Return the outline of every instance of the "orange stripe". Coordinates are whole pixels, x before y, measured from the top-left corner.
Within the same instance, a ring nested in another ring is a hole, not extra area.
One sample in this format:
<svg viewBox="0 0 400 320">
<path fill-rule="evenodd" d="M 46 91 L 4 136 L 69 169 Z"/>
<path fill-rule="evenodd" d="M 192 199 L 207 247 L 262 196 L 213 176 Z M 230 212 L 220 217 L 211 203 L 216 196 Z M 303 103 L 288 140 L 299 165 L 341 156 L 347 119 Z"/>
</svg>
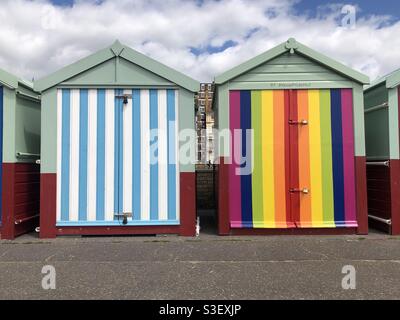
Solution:
<svg viewBox="0 0 400 320">
<path fill-rule="evenodd" d="M 300 126 L 299 133 L 299 188 L 310 188 L 310 162 L 309 139 L 309 126 Z M 310 194 L 300 197 L 300 226 L 304 228 L 312 227 L 311 204 L 311 199 Z M 308 90 L 298 90 L 298 114 L 299 120 L 309 120 L 308 111 Z"/>
<path fill-rule="evenodd" d="M 286 191 L 285 178 L 286 174 L 285 169 L 285 133 L 284 110 L 284 90 L 276 90 L 274 93 L 274 162 L 275 184 L 275 208 L 276 228 L 287 228 L 286 215 Z"/>
</svg>

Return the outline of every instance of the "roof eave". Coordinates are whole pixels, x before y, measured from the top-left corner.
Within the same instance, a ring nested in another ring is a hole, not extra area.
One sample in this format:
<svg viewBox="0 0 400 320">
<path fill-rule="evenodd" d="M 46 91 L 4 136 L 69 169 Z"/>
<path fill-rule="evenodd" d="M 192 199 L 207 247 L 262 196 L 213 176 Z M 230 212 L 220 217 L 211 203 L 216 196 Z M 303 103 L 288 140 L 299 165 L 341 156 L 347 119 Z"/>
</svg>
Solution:
<svg viewBox="0 0 400 320">
<path fill-rule="evenodd" d="M 296 41 L 296 40 L 292 38 L 285 42 L 259 55 L 254 58 L 235 67 L 220 75 L 215 78 L 215 83 L 220 85 L 232 79 L 237 77 L 258 66 L 269 61 L 286 52 L 290 52 L 292 53 L 297 52 L 331 69 L 361 84 L 369 84 L 370 82 L 369 77 L 359 72 L 348 67 L 343 64 L 324 55 Z"/>
<path fill-rule="evenodd" d="M 117 40 L 113 45 L 97 52 L 70 65 L 65 67 L 58 71 L 44 78 L 39 80 L 34 83 L 34 90 L 41 92 L 45 91 L 71 78 L 96 66 L 106 61 L 119 56 L 152 72 L 163 77 L 192 92 L 198 92 L 200 85 L 200 83 L 193 79 L 136 51 L 128 47 L 123 45 Z"/>
</svg>

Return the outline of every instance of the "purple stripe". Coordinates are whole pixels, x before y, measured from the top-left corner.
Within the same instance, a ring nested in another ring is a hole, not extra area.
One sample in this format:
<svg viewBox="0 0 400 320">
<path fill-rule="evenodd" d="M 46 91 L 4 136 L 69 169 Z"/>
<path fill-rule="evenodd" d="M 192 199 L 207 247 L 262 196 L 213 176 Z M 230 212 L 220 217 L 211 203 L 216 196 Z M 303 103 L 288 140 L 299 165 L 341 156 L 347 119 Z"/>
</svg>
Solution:
<svg viewBox="0 0 400 320">
<path fill-rule="evenodd" d="M 236 170 L 240 167 L 235 159 L 236 158 L 235 154 L 241 155 L 241 135 L 236 134 L 239 139 L 235 139 L 235 130 L 240 129 L 240 91 L 230 91 L 229 103 L 230 105 L 230 126 L 231 138 L 231 153 L 232 163 L 229 167 L 229 206 L 231 227 L 236 228 L 242 228 L 241 207 L 241 176 L 236 174 Z"/>
<path fill-rule="evenodd" d="M 342 97 L 342 122 L 343 144 L 343 153 L 344 175 L 344 186 L 345 208 L 345 214 L 346 226 L 357 226 L 356 214 L 355 174 L 354 138 L 353 123 L 353 97 L 351 89 L 343 89 L 341 93 Z"/>
</svg>

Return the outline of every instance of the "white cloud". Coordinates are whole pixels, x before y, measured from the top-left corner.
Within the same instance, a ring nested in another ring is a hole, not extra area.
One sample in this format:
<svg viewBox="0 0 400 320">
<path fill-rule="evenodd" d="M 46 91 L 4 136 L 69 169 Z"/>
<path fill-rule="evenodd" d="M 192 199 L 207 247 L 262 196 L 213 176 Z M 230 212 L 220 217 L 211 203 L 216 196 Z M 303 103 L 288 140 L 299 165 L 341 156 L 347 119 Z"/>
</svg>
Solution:
<svg viewBox="0 0 400 320">
<path fill-rule="evenodd" d="M 201 81 L 209 81 L 216 75 L 280 43 L 293 36 L 303 43 L 375 78 L 400 67 L 399 53 L 400 49 L 400 22 L 388 23 L 390 17 L 383 16 L 360 17 L 354 30 L 340 28 L 340 5 L 332 5 L 320 8 L 316 17 L 296 13 L 293 6 L 297 0 L 206 0 L 200 7 L 197 1 L 181 0 L 116 0 L 110 1 L 80 0 L 72 7 L 53 6 L 48 0 L 2 0 L 0 8 L 0 67 L 26 78 L 39 78 L 104 47 L 109 46 L 117 37 L 122 42 L 144 53 Z M 237 45 L 217 54 L 204 53 L 199 56 L 192 54 L 189 47 L 220 46 L 232 39 Z"/>
</svg>

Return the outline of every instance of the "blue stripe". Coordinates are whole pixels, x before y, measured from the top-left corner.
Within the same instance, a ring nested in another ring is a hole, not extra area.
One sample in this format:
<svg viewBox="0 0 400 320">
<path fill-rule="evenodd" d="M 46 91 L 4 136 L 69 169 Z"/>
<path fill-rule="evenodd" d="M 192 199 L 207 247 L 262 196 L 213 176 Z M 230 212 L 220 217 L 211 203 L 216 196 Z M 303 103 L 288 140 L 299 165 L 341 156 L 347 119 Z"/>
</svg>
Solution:
<svg viewBox="0 0 400 320">
<path fill-rule="evenodd" d="M 343 154 L 342 123 L 341 100 L 341 92 L 338 88 L 331 90 L 331 113 L 332 147 L 333 182 L 334 190 L 334 212 L 335 222 L 339 223 L 343 223 L 345 220 L 344 195 L 344 175 Z"/>
<path fill-rule="evenodd" d="M 114 211 L 117 213 L 123 213 L 123 123 L 122 119 L 123 103 L 123 99 L 115 98 L 114 131 L 114 190 Z M 121 96 L 123 94 L 123 90 L 117 89 L 119 90 L 115 90 L 115 95 Z"/>
<path fill-rule="evenodd" d="M 79 221 L 87 221 L 87 174 L 88 140 L 88 90 L 83 88 L 80 92 L 80 121 L 79 154 Z"/>
<path fill-rule="evenodd" d="M 97 177 L 96 194 L 97 192 L 96 201 L 96 220 L 104 220 L 105 214 L 105 174 L 105 90 L 100 88 L 97 92 L 97 169 Z"/>
<path fill-rule="evenodd" d="M 2 173 L 3 153 L 3 98 L 4 96 L 3 92 L 3 88 L 4 87 L 0 86 L 0 226 L 2 223 Z"/>
<path fill-rule="evenodd" d="M 168 159 L 168 220 L 175 220 L 177 215 L 176 210 L 176 152 L 176 143 L 175 130 L 176 126 L 175 103 L 175 90 L 167 90 L 167 117 L 168 121 L 167 125 L 168 149 L 167 147 Z"/>
<path fill-rule="evenodd" d="M 150 90 L 150 130 L 151 134 L 150 143 L 150 220 L 158 220 L 158 160 L 156 162 L 154 157 L 158 158 L 158 136 L 155 134 L 154 129 L 158 129 L 158 99 L 157 90 Z"/>
<path fill-rule="evenodd" d="M 240 96 L 240 118 L 242 133 L 242 156 L 246 156 L 248 161 L 251 161 L 251 155 L 246 154 L 247 141 L 246 140 L 246 134 L 247 130 L 251 130 L 251 95 L 250 91 L 241 91 Z M 243 224 L 249 226 L 250 229 L 252 226 L 252 178 L 250 174 L 244 175 L 242 173 L 241 177 L 242 209 L 242 218 Z M 245 163 L 241 165 L 244 167 L 251 164 Z"/>
<path fill-rule="evenodd" d="M 133 206 L 132 204 L 133 211 L 133 220 L 141 220 L 141 170 L 141 139 L 140 106 L 140 90 L 136 89 L 133 90 L 132 115 L 133 119 L 132 120 L 133 140 L 132 138 L 133 146 L 133 176 L 132 180 L 133 184 L 132 193 Z"/>
<path fill-rule="evenodd" d="M 61 220 L 65 221 L 69 221 L 69 199 L 70 177 L 70 89 L 62 89 L 62 127 L 61 150 L 62 154 L 61 167 Z"/>
</svg>

